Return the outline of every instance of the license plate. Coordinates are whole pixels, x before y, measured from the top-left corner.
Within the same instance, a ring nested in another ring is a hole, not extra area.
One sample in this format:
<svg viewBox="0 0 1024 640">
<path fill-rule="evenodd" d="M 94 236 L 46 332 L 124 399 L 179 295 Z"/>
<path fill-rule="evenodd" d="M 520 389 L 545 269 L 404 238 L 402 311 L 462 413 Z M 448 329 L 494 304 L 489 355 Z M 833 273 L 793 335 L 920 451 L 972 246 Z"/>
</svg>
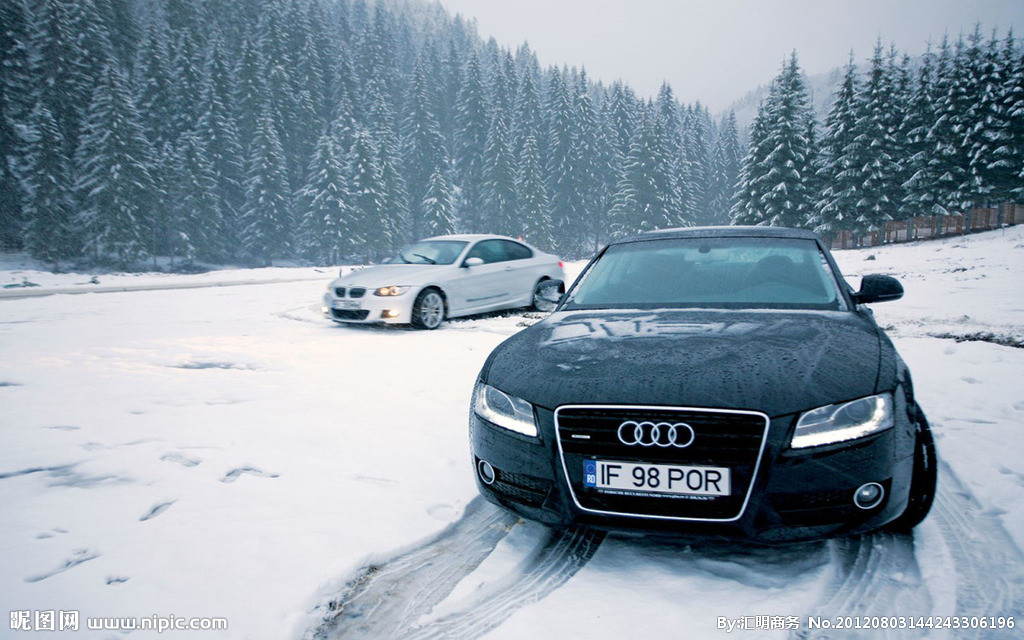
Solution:
<svg viewBox="0 0 1024 640">
<path fill-rule="evenodd" d="M 688 466 L 588 460 L 584 462 L 584 486 L 592 488 L 617 492 L 652 493 L 684 495 L 719 496 L 730 496 L 730 472 L 729 468 L 698 466 Z"/>
<path fill-rule="evenodd" d="M 334 300 L 333 303 L 333 308 L 337 309 L 346 310 L 354 310 L 359 309 L 359 304 L 357 301 L 347 300 Z"/>
</svg>

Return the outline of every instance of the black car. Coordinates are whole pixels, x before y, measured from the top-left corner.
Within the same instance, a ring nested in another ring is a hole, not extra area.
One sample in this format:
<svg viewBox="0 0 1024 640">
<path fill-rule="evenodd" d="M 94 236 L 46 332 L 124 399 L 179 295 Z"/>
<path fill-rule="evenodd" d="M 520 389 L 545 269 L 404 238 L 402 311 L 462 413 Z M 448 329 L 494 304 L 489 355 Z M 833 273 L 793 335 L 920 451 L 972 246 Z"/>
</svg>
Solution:
<svg viewBox="0 0 1024 640">
<path fill-rule="evenodd" d="M 478 488 L 487 499 L 532 520 L 554 525 L 580 525 L 606 529 L 753 538 L 765 541 L 811 538 L 881 529 L 910 530 L 927 515 L 935 493 L 937 461 L 930 428 L 914 397 L 910 372 L 865 304 L 901 298 L 903 287 L 891 276 L 865 275 L 859 292 L 853 292 L 820 239 L 809 231 L 760 227 L 722 227 L 656 231 L 612 243 L 599 252 L 546 319 L 506 340 L 488 357 L 474 389 L 469 424 Z"/>
</svg>

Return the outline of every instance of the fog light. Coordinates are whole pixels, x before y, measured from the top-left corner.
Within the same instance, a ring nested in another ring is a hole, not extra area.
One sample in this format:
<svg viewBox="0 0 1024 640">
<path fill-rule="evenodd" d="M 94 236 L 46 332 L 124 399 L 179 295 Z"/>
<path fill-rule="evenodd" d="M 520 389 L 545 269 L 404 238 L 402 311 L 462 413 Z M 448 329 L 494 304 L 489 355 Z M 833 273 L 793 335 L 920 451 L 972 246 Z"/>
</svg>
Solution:
<svg viewBox="0 0 1024 640">
<path fill-rule="evenodd" d="M 495 470 L 487 461 L 481 460 L 478 463 L 478 471 L 481 481 L 486 485 L 492 485 L 496 478 Z"/>
<path fill-rule="evenodd" d="M 855 505 L 859 508 L 867 510 L 876 507 L 882 500 L 884 496 L 884 489 L 880 484 L 872 482 L 863 485 L 856 490 L 853 500 Z"/>
<path fill-rule="evenodd" d="M 389 309 L 382 312 L 382 317 L 387 318 L 393 318 L 398 316 L 400 312 L 396 310 Z"/>
<path fill-rule="evenodd" d="M 329 313 L 329 308 L 325 306 L 322 306 L 321 309 L 321 313 L 326 315 L 327 314 Z"/>
</svg>

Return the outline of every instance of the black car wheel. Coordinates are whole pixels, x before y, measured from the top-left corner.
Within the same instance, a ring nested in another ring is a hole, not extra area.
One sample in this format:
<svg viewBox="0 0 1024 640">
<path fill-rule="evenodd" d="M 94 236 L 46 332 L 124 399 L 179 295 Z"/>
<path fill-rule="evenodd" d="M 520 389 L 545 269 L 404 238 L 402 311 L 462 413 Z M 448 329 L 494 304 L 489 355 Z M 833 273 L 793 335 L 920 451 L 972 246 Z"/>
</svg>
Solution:
<svg viewBox="0 0 1024 640">
<path fill-rule="evenodd" d="M 550 279 L 546 277 L 542 277 L 535 285 L 532 296 L 530 310 L 537 311 L 543 311 L 542 307 L 543 303 L 540 298 L 540 294 L 541 288 L 545 282 Z M 538 304 L 539 300 L 541 304 Z"/>
<path fill-rule="evenodd" d="M 441 324 L 444 318 L 444 301 L 438 289 L 428 288 L 421 291 L 413 305 L 412 320 L 412 325 L 417 328 L 430 330 L 435 329 Z"/>
<path fill-rule="evenodd" d="M 923 521 L 929 512 L 934 500 L 937 484 L 937 462 L 933 435 L 923 412 L 917 408 L 917 429 L 912 480 L 907 508 L 899 517 L 888 525 L 888 529 L 898 532 L 908 532 Z"/>
</svg>

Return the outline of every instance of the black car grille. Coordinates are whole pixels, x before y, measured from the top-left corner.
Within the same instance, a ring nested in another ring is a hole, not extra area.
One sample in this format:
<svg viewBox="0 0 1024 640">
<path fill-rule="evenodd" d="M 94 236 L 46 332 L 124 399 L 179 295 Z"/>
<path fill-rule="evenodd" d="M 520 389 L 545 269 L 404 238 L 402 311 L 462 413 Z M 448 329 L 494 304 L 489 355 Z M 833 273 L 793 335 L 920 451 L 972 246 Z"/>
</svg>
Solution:
<svg viewBox="0 0 1024 640">
<path fill-rule="evenodd" d="M 701 520 L 732 520 L 741 516 L 754 479 L 768 428 L 768 419 L 763 414 L 702 409 L 688 409 L 592 406 L 560 408 L 555 415 L 556 427 L 565 470 L 576 501 L 584 509 L 598 512 L 650 517 Z M 663 494 L 642 494 L 626 495 L 584 486 L 584 463 L 589 460 L 618 461 L 653 464 L 722 467 L 730 469 L 731 483 L 730 494 L 726 496 Z M 662 423 L 686 423 L 693 429 L 694 437 L 690 445 L 682 448 L 672 447 L 625 445 L 618 438 L 618 427 L 626 421 Z"/>
<path fill-rule="evenodd" d="M 369 313 L 369 310 L 352 310 L 332 309 L 331 311 L 334 318 L 341 320 L 354 320 L 361 321 L 366 319 Z"/>
<path fill-rule="evenodd" d="M 353 287 L 349 289 L 349 296 L 352 298 L 360 298 L 364 296 L 366 292 L 366 289 L 362 287 Z"/>
<path fill-rule="evenodd" d="M 343 287 L 336 287 L 334 290 L 335 296 L 339 298 L 344 298 L 346 294 L 346 289 Z"/>
</svg>

